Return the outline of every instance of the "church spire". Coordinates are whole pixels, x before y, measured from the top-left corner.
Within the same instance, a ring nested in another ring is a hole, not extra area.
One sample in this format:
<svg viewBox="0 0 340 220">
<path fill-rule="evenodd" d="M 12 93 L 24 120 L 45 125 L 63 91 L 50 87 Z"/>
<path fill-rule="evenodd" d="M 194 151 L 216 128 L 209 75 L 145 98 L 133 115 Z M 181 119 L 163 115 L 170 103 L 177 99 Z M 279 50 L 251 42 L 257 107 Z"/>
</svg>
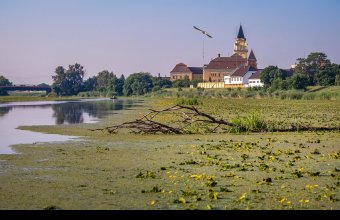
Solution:
<svg viewBox="0 0 340 220">
<path fill-rule="evenodd" d="M 255 60 L 256 61 L 257 60 L 252 49 L 251 50 L 248 60 Z"/>
<path fill-rule="evenodd" d="M 234 53 L 239 55 L 246 60 L 248 56 L 247 55 L 248 51 L 247 49 L 247 45 L 246 38 L 245 38 L 243 30 L 242 25 L 240 25 L 239 33 L 238 33 L 234 46 Z"/>
<path fill-rule="evenodd" d="M 249 54 L 248 61 L 248 66 L 252 67 L 256 69 L 257 69 L 257 60 L 252 49 L 251 48 L 250 56 Z"/>
<path fill-rule="evenodd" d="M 242 26 L 241 24 L 239 30 L 237 37 L 237 38 L 241 39 L 245 39 L 246 41 L 246 38 L 245 38 Z"/>
</svg>

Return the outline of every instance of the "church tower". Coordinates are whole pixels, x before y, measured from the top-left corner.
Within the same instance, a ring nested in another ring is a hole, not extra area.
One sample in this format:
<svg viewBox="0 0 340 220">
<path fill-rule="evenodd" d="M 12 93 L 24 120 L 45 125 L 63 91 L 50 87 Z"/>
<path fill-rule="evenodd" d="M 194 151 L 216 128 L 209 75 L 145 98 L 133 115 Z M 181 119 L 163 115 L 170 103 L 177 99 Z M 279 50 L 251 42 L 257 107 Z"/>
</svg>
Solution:
<svg viewBox="0 0 340 220">
<path fill-rule="evenodd" d="M 256 69 L 257 69 L 257 60 L 254 54 L 253 50 L 252 49 L 248 58 L 248 66 L 250 66 Z"/>
<path fill-rule="evenodd" d="M 248 54 L 247 45 L 248 45 L 246 41 L 242 27 L 242 25 L 241 24 L 239 30 L 234 46 L 234 53 L 239 55 L 243 57 L 245 59 L 247 59 L 247 52 Z"/>
</svg>

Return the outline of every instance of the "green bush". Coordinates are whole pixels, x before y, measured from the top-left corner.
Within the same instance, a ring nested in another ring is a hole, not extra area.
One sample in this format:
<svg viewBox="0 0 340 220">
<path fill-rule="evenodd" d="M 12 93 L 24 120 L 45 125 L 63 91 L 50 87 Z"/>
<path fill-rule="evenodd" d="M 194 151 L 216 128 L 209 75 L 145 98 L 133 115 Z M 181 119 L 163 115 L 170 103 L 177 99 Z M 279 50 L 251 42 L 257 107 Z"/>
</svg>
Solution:
<svg viewBox="0 0 340 220">
<path fill-rule="evenodd" d="M 176 104 L 181 105 L 198 105 L 200 104 L 197 98 L 180 98 L 182 99 L 178 99 L 176 102 Z"/>
<path fill-rule="evenodd" d="M 262 131 L 266 131 L 268 126 L 267 127 L 267 123 L 264 120 L 260 115 L 256 113 L 253 113 L 247 116 L 231 120 L 231 122 L 239 126 L 244 128 L 246 131 L 257 132 Z M 240 128 L 234 127 L 233 128 L 231 131 L 238 132 L 242 131 Z"/>
</svg>

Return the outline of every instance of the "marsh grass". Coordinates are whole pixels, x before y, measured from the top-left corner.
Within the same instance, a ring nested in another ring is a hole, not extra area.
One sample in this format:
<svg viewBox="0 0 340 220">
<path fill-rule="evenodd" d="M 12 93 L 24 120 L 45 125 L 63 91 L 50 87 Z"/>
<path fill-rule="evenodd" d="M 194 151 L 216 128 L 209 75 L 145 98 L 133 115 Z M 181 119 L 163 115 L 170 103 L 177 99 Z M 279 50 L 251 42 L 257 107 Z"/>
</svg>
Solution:
<svg viewBox="0 0 340 220">
<path fill-rule="evenodd" d="M 101 127 L 115 123 L 122 123 L 145 114 L 149 108 L 162 108 L 176 104 L 176 98 L 150 98 L 145 100 L 145 105 L 110 115 L 97 124 L 24 127 L 26 129 L 44 132 L 83 136 L 87 137 L 78 141 L 59 143 L 41 143 L 33 145 L 19 145 L 15 147 L 19 155 L 0 155 L 1 174 L 0 179 L 1 196 L 0 205 L 1 209 L 43 209 L 51 205 L 51 208 L 60 207 L 64 209 L 121 209 L 125 210 L 138 209 L 178 209 L 182 210 L 193 209 L 281 209 L 285 210 L 298 209 L 340 209 L 340 199 L 339 183 L 340 177 L 339 131 L 323 132 L 289 132 L 240 133 L 173 135 L 146 135 L 122 134 L 111 135 L 101 132 L 90 132 L 88 128 Z M 338 126 L 340 122 L 339 109 L 340 103 L 335 100 L 228 99 L 203 99 L 203 104 L 198 106 L 203 111 L 226 119 L 241 118 L 248 123 L 250 128 L 262 128 L 261 120 L 265 120 L 267 124 L 285 128 L 293 123 L 329 126 Z M 255 111 L 259 114 L 249 118 Z"/>
<path fill-rule="evenodd" d="M 246 131 L 258 132 L 263 131 L 267 131 L 268 129 L 267 123 L 264 120 L 258 113 L 252 113 L 247 116 L 235 119 L 232 119 L 231 122 L 242 127 L 246 129 Z M 240 132 L 242 131 L 238 128 L 240 127 L 231 127 L 229 131 L 232 132 Z"/>
</svg>

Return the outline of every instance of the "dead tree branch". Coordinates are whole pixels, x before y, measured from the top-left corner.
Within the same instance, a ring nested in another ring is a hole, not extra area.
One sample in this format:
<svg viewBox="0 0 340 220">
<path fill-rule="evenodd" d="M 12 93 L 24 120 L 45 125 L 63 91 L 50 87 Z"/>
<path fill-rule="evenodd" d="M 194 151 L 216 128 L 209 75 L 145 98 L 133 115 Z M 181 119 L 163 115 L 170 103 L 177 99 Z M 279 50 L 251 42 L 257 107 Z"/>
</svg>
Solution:
<svg viewBox="0 0 340 220">
<path fill-rule="evenodd" d="M 138 119 L 130 122 L 126 122 L 118 125 L 111 126 L 101 129 L 95 129 L 91 131 L 106 131 L 110 133 L 116 133 L 122 129 L 128 129 L 131 133 L 150 134 L 162 133 L 165 134 L 182 134 L 187 133 L 186 128 L 196 123 L 204 123 L 208 125 L 215 125 L 211 132 L 215 132 L 222 125 L 235 127 L 242 131 L 246 129 L 236 124 L 227 121 L 223 119 L 218 119 L 206 113 L 202 112 L 196 108 L 192 106 L 175 105 L 161 110 L 149 109 L 151 111 Z M 170 113 L 176 120 L 166 123 L 156 121 L 156 117 L 165 113 Z"/>
</svg>

